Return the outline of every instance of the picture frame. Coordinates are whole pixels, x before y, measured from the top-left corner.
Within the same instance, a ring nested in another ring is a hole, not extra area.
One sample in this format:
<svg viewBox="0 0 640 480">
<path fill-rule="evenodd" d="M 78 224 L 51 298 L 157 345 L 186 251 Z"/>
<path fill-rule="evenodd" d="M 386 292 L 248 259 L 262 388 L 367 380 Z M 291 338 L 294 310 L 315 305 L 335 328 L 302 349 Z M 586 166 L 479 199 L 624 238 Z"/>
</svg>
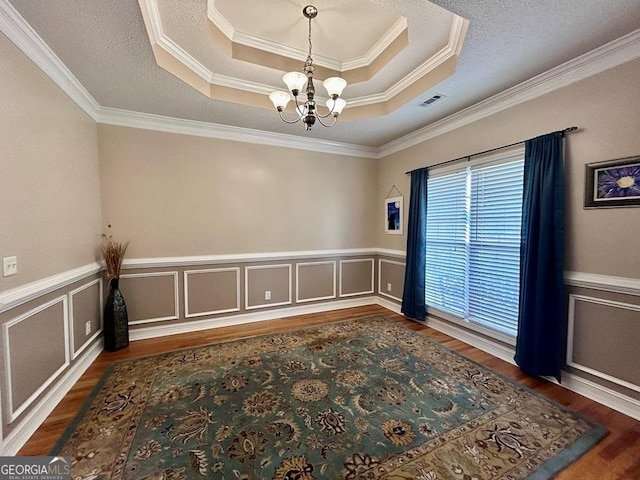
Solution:
<svg viewBox="0 0 640 480">
<path fill-rule="evenodd" d="M 389 198 L 385 199 L 385 233 L 388 234 L 403 235 L 403 197 L 398 197 Z"/>
<path fill-rule="evenodd" d="M 586 165 L 585 192 L 584 209 L 600 208 L 629 207 L 640 207 L 640 156 L 635 156 L 588 164 Z"/>
</svg>

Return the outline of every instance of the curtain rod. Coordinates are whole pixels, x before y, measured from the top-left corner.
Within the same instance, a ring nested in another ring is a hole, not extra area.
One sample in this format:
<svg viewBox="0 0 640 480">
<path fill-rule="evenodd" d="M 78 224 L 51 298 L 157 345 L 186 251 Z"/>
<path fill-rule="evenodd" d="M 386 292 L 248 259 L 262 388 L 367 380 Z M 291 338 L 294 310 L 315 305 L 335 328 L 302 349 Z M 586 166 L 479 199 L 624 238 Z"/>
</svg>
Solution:
<svg viewBox="0 0 640 480">
<path fill-rule="evenodd" d="M 526 140 L 521 141 L 497 147 L 480 152 L 475 153 L 461 157 L 438 163 L 429 166 L 426 168 L 431 168 L 463 160 L 470 160 L 472 157 L 481 155 L 502 149 L 510 147 L 524 143 Z M 549 133 L 555 133 L 559 132 L 563 134 L 574 132 L 578 130 L 578 126 L 573 126 L 554 132 Z M 425 167 L 421 167 L 410 171 L 405 172 L 405 174 L 410 174 L 414 171 L 419 170 Z"/>
</svg>

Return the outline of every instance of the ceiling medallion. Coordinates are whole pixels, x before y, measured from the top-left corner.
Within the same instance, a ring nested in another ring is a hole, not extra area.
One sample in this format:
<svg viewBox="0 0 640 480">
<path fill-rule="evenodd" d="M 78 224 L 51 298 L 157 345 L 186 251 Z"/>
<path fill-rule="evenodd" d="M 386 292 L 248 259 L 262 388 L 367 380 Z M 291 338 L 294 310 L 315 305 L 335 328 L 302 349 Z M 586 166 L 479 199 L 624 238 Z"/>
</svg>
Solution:
<svg viewBox="0 0 640 480">
<path fill-rule="evenodd" d="M 291 124 L 302 120 L 305 126 L 305 130 L 310 130 L 317 120 L 323 126 L 330 127 L 335 124 L 339 115 L 347 104 L 340 96 L 347 83 L 343 78 L 337 77 L 328 78 L 322 83 L 330 98 L 326 103 L 328 111 L 326 114 L 319 114 L 315 100 L 315 89 L 313 81 L 313 74 L 315 69 L 312 58 L 311 20 L 318 15 L 318 9 L 312 5 L 308 5 L 302 9 L 304 17 L 308 19 L 308 54 L 302 72 L 288 72 L 282 78 L 291 93 L 283 91 L 274 91 L 269 96 L 283 121 Z M 283 112 L 291 98 L 292 93 L 296 106 L 296 118 L 287 120 Z M 304 87 L 307 99 L 304 103 L 299 103 L 298 96 Z M 326 123 L 322 120 L 332 116 L 332 121 Z"/>
</svg>

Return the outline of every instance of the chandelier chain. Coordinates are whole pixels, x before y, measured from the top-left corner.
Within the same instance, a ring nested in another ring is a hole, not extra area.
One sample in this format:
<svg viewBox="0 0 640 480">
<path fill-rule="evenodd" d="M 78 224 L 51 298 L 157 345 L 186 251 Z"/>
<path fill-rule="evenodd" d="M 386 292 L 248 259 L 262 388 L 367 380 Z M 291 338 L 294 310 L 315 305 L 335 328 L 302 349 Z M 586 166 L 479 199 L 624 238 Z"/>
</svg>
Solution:
<svg viewBox="0 0 640 480">
<path fill-rule="evenodd" d="M 309 18 L 308 21 L 309 24 L 308 29 L 308 41 L 309 45 L 308 54 L 308 60 L 311 60 L 312 50 L 312 43 L 311 24 L 312 18 Z"/>
</svg>

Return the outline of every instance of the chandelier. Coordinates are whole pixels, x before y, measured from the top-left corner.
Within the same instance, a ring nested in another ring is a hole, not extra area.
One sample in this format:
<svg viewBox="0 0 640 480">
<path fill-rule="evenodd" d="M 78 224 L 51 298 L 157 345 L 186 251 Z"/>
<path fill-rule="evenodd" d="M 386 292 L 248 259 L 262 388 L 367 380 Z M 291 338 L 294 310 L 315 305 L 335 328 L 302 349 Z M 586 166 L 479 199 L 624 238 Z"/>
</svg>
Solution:
<svg viewBox="0 0 640 480">
<path fill-rule="evenodd" d="M 314 68 L 312 56 L 311 20 L 317 16 L 318 10 L 314 5 L 307 5 L 303 10 L 303 14 L 308 20 L 308 54 L 302 72 L 287 72 L 283 77 L 284 82 L 291 93 L 280 91 L 274 91 L 268 97 L 273 103 L 279 113 L 280 117 L 284 122 L 292 124 L 302 120 L 305 126 L 305 130 L 310 130 L 317 120 L 323 126 L 330 127 L 335 124 L 339 115 L 347 104 L 340 96 L 347 83 L 344 79 L 337 77 L 328 78 L 322 83 L 330 98 L 326 102 L 328 112 L 320 115 L 315 100 L 315 89 L 313 80 Z M 291 99 L 291 94 L 295 100 L 296 106 L 296 117 L 288 120 L 283 113 L 284 110 Z M 298 98 L 303 88 L 306 95 L 306 100 L 302 104 Z M 333 117 L 325 123 L 324 118 Z"/>
</svg>

